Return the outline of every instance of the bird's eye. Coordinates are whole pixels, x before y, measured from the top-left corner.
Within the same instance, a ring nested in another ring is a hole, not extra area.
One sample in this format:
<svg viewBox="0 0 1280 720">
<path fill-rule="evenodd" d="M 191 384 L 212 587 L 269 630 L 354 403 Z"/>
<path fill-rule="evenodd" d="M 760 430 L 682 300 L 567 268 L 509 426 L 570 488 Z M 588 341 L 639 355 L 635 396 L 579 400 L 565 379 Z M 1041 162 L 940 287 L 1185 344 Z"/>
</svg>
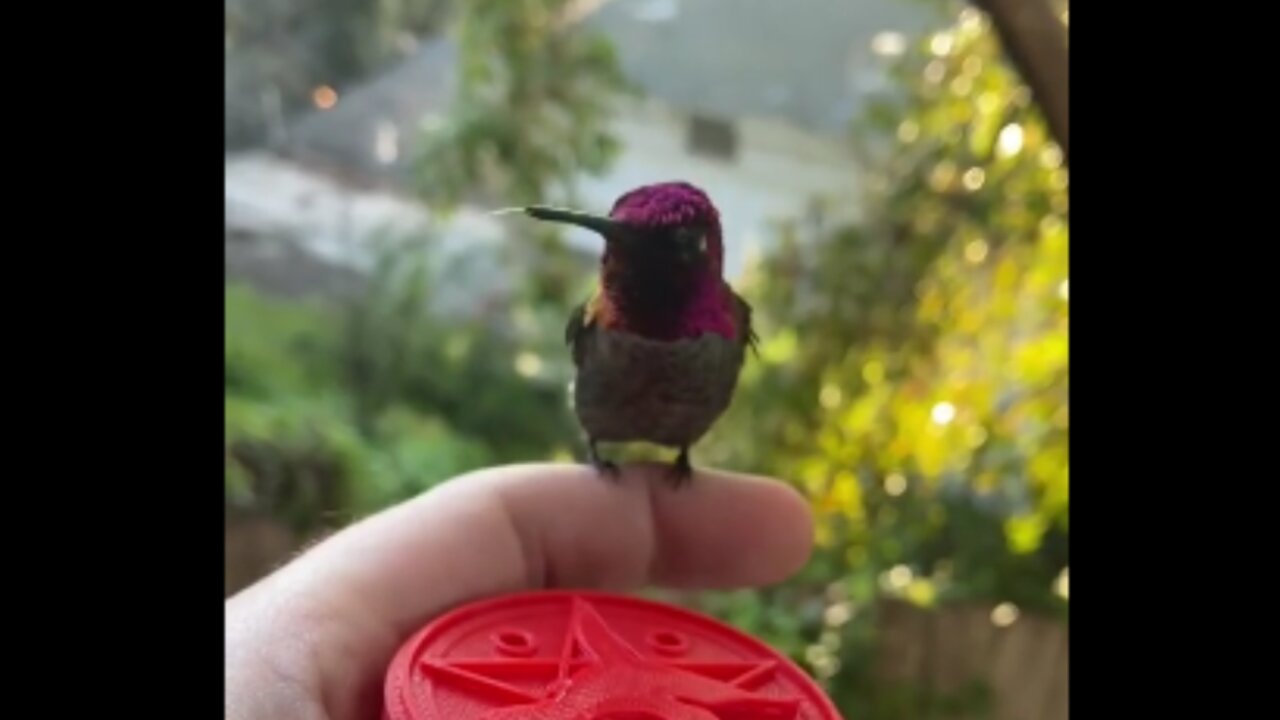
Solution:
<svg viewBox="0 0 1280 720">
<path fill-rule="evenodd" d="M 681 228 L 677 233 L 677 240 L 681 246 L 689 250 L 693 250 L 700 254 L 705 254 L 707 247 L 706 235 L 701 229 L 695 228 Z"/>
</svg>

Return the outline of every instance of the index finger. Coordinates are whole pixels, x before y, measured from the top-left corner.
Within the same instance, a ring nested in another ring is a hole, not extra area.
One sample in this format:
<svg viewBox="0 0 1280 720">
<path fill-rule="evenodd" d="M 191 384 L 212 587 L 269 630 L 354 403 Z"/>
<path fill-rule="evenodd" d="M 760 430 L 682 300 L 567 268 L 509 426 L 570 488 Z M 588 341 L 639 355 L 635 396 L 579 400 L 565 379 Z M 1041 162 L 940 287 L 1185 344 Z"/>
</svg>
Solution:
<svg viewBox="0 0 1280 720">
<path fill-rule="evenodd" d="M 728 587 L 760 585 L 779 581 L 798 569 L 810 554 L 812 528 L 808 505 L 795 491 L 776 480 L 701 470 L 689 487 L 673 493 L 660 486 L 661 465 L 626 466 L 618 483 L 599 477 L 592 469 L 574 465 L 522 465 L 485 470 L 451 481 L 414 500 L 358 524 L 315 547 L 292 568 L 293 581 L 361 597 L 365 613 L 389 623 L 400 636 L 412 632 L 431 614 L 468 599 L 527 588 L 578 587 L 621 589 L 653 583 L 679 587 Z"/>
</svg>

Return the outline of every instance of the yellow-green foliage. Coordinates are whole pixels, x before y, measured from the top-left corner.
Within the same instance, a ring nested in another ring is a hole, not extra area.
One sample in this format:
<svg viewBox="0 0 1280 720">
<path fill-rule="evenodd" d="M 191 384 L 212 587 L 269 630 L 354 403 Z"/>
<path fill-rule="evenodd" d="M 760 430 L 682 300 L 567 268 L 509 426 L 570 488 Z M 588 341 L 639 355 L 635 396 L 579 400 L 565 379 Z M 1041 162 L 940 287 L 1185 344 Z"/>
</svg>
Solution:
<svg viewBox="0 0 1280 720">
<path fill-rule="evenodd" d="M 855 138 L 869 167 L 867 216 L 856 225 L 815 232 L 786 227 L 777 251 L 763 258 L 744 288 L 759 309 L 763 347 L 729 416 L 715 431 L 703 457 L 791 479 L 811 498 L 817 517 L 818 553 L 802 578 L 762 596 L 711 596 L 705 601 L 793 651 L 850 706 L 873 713 L 865 665 L 872 599 L 888 593 L 925 605 L 964 599 L 1010 602 L 1027 610 L 1064 612 L 1068 516 L 1069 238 L 1067 170 L 1027 89 L 1004 59 L 983 14 L 964 8 L 952 24 L 923 39 L 896 65 L 897 94 L 872 107 Z M 802 618 L 784 626 L 761 618 L 773 613 Z"/>
</svg>

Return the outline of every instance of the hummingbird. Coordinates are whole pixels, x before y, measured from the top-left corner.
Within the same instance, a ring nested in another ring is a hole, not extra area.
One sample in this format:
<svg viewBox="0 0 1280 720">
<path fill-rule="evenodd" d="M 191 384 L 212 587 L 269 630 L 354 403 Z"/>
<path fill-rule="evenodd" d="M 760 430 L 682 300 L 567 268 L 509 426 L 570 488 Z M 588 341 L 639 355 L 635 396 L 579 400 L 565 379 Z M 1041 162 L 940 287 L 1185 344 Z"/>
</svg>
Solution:
<svg viewBox="0 0 1280 720">
<path fill-rule="evenodd" d="M 531 218 L 581 227 L 599 234 L 605 241 L 595 293 L 572 310 L 563 335 L 575 368 L 573 408 L 586 440 L 588 461 L 600 474 L 616 479 L 619 467 L 599 454 L 598 443 L 646 442 L 680 451 L 666 474 L 670 484 L 677 488 L 693 480 L 689 451 L 731 405 L 748 347 L 755 351 L 758 339 L 752 324 L 752 307 L 724 280 L 722 235 L 719 213 L 705 191 L 685 181 L 648 184 L 621 194 L 607 216 L 541 206 L 520 208 Z"/>
</svg>

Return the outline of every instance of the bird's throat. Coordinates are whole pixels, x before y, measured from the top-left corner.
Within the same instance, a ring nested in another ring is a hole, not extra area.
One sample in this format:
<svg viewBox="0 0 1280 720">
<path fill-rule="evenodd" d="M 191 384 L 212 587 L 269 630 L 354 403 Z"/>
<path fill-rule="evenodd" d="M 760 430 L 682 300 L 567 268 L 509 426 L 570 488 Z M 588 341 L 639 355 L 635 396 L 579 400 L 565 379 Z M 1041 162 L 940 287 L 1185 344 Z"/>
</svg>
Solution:
<svg viewBox="0 0 1280 720">
<path fill-rule="evenodd" d="M 720 288 L 722 282 L 709 268 L 701 267 L 682 269 L 669 266 L 623 265 L 606 263 L 602 270 L 599 318 L 603 326 L 613 330 L 624 331 L 650 339 L 666 341 L 695 337 L 709 331 L 715 331 L 723 313 Z"/>
</svg>

